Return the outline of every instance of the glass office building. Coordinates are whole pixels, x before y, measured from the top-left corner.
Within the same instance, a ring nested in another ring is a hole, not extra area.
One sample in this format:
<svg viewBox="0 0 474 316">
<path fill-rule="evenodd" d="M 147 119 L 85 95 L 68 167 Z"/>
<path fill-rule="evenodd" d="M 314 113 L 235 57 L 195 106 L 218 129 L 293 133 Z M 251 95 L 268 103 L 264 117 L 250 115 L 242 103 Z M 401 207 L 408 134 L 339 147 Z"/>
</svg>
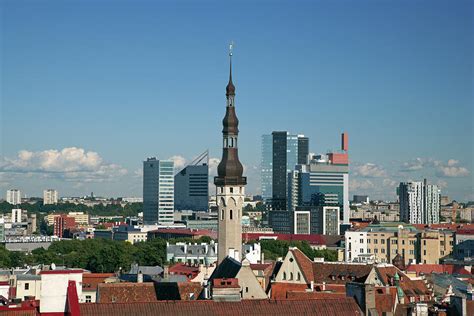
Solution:
<svg viewBox="0 0 474 316">
<path fill-rule="evenodd" d="M 174 222 L 173 216 L 174 208 L 174 165 L 173 161 L 162 160 L 158 160 L 155 158 L 149 158 L 144 162 L 143 181 L 143 201 L 144 223 L 147 224 L 172 225 Z"/>
<path fill-rule="evenodd" d="M 174 180 L 174 195 L 175 209 L 178 210 L 208 211 L 209 187 L 209 169 L 207 164 L 202 164 L 200 165 L 191 165 L 187 166 L 175 175 Z"/>
<path fill-rule="evenodd" d="M 309 150 L 309 139 L 303 135 L 292 135 L 285 131 L 276 131 L 269 135 L 262 135 L 262 142 L 261 179 L 262 196 L 265 201 L 270 204 L 272 209 L 277 210 L 283 210 L 288 209 L 288 173 L 295 169 L 295 166 L 299 164 L 306 164 Z"/>
</svg>

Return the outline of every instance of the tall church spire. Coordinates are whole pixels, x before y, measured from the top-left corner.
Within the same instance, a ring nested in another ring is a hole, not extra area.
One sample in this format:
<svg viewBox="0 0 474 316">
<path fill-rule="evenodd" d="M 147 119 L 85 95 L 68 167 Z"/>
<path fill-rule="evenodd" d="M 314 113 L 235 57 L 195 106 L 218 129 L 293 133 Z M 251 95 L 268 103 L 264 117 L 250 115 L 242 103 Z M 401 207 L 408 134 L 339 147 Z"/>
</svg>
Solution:
<svg viewBox="0 0 474 316">
<path fill-rule="evenodd" d="M 218 224 L 218 263 L 220 263 L 227 255 L 241 262 L 242 257 L 242 235 L 241 223 L 242 209 L 245 193 L 246 177 L 243 176 L 243 168 L 238 156 L 238 127 L 239 121 L 236 115 L 234 99 L 235 99 L 235 87 L 232 81 L 232 44 L 230 45 L 229 60 L 230 64 L 229 81 L 226 87 L 226 97 L 227 101 L 226 112 L 223 122 L 223 148 L 222 159 L 218 166 L 218 175 L 213 179 L 216 186 L 216 197 L 219 215 Z"/>
</svg>

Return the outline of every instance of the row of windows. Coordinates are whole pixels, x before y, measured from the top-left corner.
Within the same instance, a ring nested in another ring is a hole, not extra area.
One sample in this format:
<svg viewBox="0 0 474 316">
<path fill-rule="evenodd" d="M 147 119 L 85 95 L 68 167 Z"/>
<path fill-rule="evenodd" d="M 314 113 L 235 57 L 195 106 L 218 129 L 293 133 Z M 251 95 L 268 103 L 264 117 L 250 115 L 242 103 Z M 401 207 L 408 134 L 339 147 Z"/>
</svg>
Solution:
<svg viewBox="0 0 474 316">
<path fill-rule="evenodd" d="M 233 220 L 233 216 L 234 214 L 233 210 L 229 210 L 229 219 L 232 220 Z M 225 218 L 225 211 L 223 208 L 221 211 L 221 220 L 224 220 Z M 238 210 L 237 218 L 240 218 L 240 210 Z"/>
<path fill-rule="evenodd" d="M 296 279 L 298 281 L 302 280 L 301 279 L 301 277 L 300 272 L 297 272 Z M 288 280 L 293 280 L 294 276 L 292 271 L 291 273 L 290 271 Z M 283 272 L 283 280 L 287 280 L 287 273 L 285 272 Z"/>
</svg>

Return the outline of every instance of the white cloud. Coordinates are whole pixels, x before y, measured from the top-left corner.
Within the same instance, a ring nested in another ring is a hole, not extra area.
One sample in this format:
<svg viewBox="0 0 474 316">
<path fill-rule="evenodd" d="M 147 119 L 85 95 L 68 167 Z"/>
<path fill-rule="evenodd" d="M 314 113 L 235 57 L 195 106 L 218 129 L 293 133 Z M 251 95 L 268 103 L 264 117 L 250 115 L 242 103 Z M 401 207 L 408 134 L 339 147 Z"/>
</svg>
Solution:
<svg viewBox="0 0 474 316">
<path fill-rule="evenodd" d="M 383 180 L 383 185 L 387 187 L 396 187 L 398 184 L 398 182 L 392 179 L 387 178 Z"/>
<path fill-rule="evenodd" d="M 365 190 L 374 188 L 375 186 L 373 182 L 367 179 L 357 180 L 359 179 L 350 178 L 350 182 L 349 187 L 352 192 L 354 192 L 358 190 Z"/>
<path fill-rule="evenodd" d="M 402 163 L 401 171 L 409 172 L 418 170 L 422 169 L 426 166 L 428 162 L 426 159 L 420 158 L 416 158 L 410 161 Z"/>
<path fill-rule="evenodd" d="M 177 155 L 175 155 L 167 159 L 170 160 L 174 162 L 174 169 L 177 171 L 179 171 L 186 166 L 187 162 L 186 158 L 182 157 L 184 156 Z"/>
<path fill-rule="evenodd" d="M 0 172 L 8 174 L 23 174 L 30 177 L 34 175 L 46 178 L 59 178 L 68 181 L 99 182 L 122 176 L 127 174 L 127 170 L 116 164 L 104 162 L 97 152 L 87 151 L 81 148 L 73 147 L 69 147 L 61 150 L 54 149 L 34 152 L 25 150 L 20 151 L 16 158 L 10 158 L 4 157 L 0 163 Z"/>
<path fill-rule="evenodd" d="M 464 167 L 456 166 L 451 166 L 447 165 L 449 166 L 440 166 L 438 169 L 437 175 L 439 176 L 446 177 L 464 177 L 469 175 L 470 173 L 468 169 Z"/>
<path fill-rule="evenodd" d="M 375 164 L 371 163 L 364 163 L 366 164 L 359 165 L 354 167 L 355 175 L 362 177 L 372 178 L 379 177 L 386 177 L 387 173 L 384 168 Z"/>
</svg>

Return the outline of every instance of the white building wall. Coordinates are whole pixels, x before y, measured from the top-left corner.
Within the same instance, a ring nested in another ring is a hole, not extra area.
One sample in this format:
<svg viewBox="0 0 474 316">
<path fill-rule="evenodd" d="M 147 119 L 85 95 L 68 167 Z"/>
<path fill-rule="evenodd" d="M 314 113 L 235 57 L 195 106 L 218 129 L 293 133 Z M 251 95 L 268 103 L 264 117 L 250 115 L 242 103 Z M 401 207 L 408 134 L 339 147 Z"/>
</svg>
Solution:
<svg viewBox="0 0 474 316">
<path fill-rule="evenodd" d="M 66 305 L 68 281 L 73 279 L 76 283 L 76 288 L 78 297 L 82 297 L 82 272 L 70 273 L 67 270 L 63 271 L 50 271 L 53 273 L 41 273 L 41 284 L 40 313 L 64 313 Z"/>
<path fill-rule="evenodd" d="M 7 190 L 6 197 L 6 201 L 11 204 L 14 205 L 22 204 L 21 203 L 21 191 L 16 189 L 10 189 L 12 190 Z"/>
<path fill-rule="evenodd" d="M 363 255 L 367 254 L 367 232 L 357 231 L 345 231 L 345 262 L 353 262 L 359 255 Z"/>
</svg>

